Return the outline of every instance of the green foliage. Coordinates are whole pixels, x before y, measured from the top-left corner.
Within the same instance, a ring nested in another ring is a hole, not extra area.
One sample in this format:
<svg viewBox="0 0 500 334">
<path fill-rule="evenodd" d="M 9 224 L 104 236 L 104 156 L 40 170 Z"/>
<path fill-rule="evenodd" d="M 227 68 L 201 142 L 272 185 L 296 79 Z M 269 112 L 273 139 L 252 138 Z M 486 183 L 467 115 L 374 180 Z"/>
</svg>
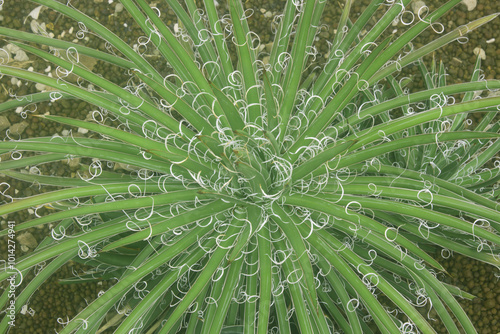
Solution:
<svg viewBox="0 0 500 334">
<path fill-rule="evenodd" d="M 144 47 L 156 50 L 172 71 L 169 75 L 102 25 L 74 9 L 54 0 L 33 0 L 79 22 L 113 46 L 115 54 L 97 51 L 75 44 L 0 27 L 0 33 L 27 52 L 57 65 L 60 78 L 1 65 L 0 74 L 41 83 L 56 89 L 3 103 L 0 110 L 60 99 L 82 100 L 96 106 L 93 120 L 80 120 L 52 115 L 38 116 L 61 124 L 89 130 L 93 137 L 46 137 L 1 141 L 0 152 L 13 155 L 0 166 L 6 176 L 61 188 L 31 197 L 9 199 L 0 206 L 0 215 L 50 205 L 54 210 L 15 225 L 16 234 L 33 226 L 54 223 L 53 233 L 35 250 L 19 259 L 15 269 L 24 274 L 40 263 L 47 264 L 16 297 L 16 313 L 42 283 L 66 262 L 76 258 L 96 268 L 85 279 L 117 279 L 116 283 L 72 319 L 60 333 L 95 333 L 106 324 L 105 316 L 116 310 L 123 314 L 115 328 L 115 333 L 276 333 L 371 333 L 375 325 L 383 333 L 435 332 L 426 313 L 432 306 L 450 333 L 459 333 L 455 320 L 468 334 L 476 331 L 454 296 L 471 296 L 439 280 L 435 273 L 444 269 L 426 250 L 444 249 L 499 266 L 500 216 L 498 208 L 499 150 L 498 96 L 478 97 L 474 92 L 499 90 L 500 81 L 479 79 L 479 58 L 470 83 L 446 85 L 444 66 L 427 69 L 420 58 L 495 18 L 494 14 L 463 26 L 415 50 L 410 42 L 460 1 L 454 0 L 419 18 L 401 36 L 380 40 L 380 35 L 409 11 L 404 9 L 410 1 L 373 1 L 354 23 L 349 20 L 352 0 L 347 0 L 325 65 L 314 68 L 315 40 L 326 1 L 287 1 L 267 62 L 263 61 L 258 36 L 247 27 L 249 14 L 238 0 L 228 0 L 224 17 L 214 1 L 205 1 L 200 9 L 191 1 L 166 0 L 179 19 L 181 31 L 174 34 L 144 0 L 121 0 L 146 37 Z M 79 179 L 20 173 L 21 169 L 70 158 L 93 158 L 87 174 Z M 130 80 L 121 87 L 86 69 L 79 61 L 79 54 L 93 57 L 130 72 Z M 418 63 L 427 88 L 409 93 L 400 77 L 401 68 Z M 466 117 L 479 111 L 485 115 L 476 126 L 469 125 Z M 92 87 L 67 81 L 70 72 Z M 105 167 L 111 164 L 129 167 L 127 173 Z M 28 41 L 50 46 L 50 52 L 32 46 Z M 9 279 L 13 270 L 2 270 L 0 280 Z M 8 330 L 8 317 L 0 323 L 0 333 Z M 9 301 L 6 290 L 0 299 L 3 308 Z M 105 125 L 103 120 L 112 117 L 118 126 Z M 371 20 L 378 11 L 386 11 L 378 21 Z M 360 34 L 370 21 L 368 33 Z"/>
</svg>

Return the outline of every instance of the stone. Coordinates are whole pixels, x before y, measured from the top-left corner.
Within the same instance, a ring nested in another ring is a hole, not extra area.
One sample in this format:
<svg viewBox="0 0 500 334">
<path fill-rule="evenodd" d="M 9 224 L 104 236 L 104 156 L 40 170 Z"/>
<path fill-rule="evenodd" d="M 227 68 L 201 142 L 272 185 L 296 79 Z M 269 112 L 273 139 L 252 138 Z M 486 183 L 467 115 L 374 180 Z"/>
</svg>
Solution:
<svg viewBox="0 0 500 334">
<path fill-rule="evenodd" d="M 17 236 L 17 240 L 20 244 L 22 246 L 29 247 L 27 248 L 33 249 L 37 247 L 38 246 L 38 242 L 37 241 L 31 233 L 27 232 Z"/>
<path fill-rule="evenodd" d="M 4 130 L 10 127 L 11 125 L 7 117 L 5 116 L 0 116 L 0 131 Z"/>
<path fill-rule="evenodd" d="M 21 62 L 28 61 L 29 59 L 25 51 L 21 49 L 17 46 L 13 44 L 7 44 L 3 49 L 4 51 L 0 57 L 5 59 L 1 61 L 4 62 L 8 60 L 13 60 Z"/>
<path fill-rule="evenodd" d="M 35 87 L 38 91 L 45 91 L 47 88 L 47 86 L 43 84 L 39 83 L 37 83 L 36 82 Z"/>
<path fill-rule="evenodd" d="M 29 125 L 29 123 L 25 121 L 22 121 L 22 122 L 14 124 L 9 127 L 9 131 L 11 134 L 20 135 L 22 134 Z"/>
<path fill-rule="evenodd" d="M 80 158 L 70 158 L 67 160 L 66 161 L 69 167 L 75 168 L 79 166 L 80 164 Z"/>
<path fill-rule="evenodd" d="M 462 0 L 461 2 L 465 5 L 466 5 L 468 11 L 471 11 L 475 9 L 477 5 L 477 0 Z"/>
<path fill-rule="evenodd" d="M 85 128 L 79 127 L 77 131 L 79 132 L 77 133 L 85 134 L 89 132 L 89 130 Z"/>
<path fill-rule="evenodd" d="M 124 7 L 123 4 L 119 3 L 117 3 L 115 7 L 115 15 L 123 11 Z"/>
<path fill-rule="evenodd" d="M 418 15 L 419 12 L 422 7 L 426 6 L 425 2 L 421 0 L 415 0 L 417 1 L 412 1 L 411 6 L 412 10 L 415 15 Z M 425 14 L 422 11 L 421 10 L 421 15 Z"/>
<path fill-rule="evenodd" d="M 488 299 L 484 302 L 484 306 L 486 309 L 490 309 L 495 307 L 496 306 L 496 302 L 495 299 L 491 298 L 489 299 Z"/>
<path fill-rule="evenodd" d="M 18 50 L 15 55 L 14 60 L 21 62 L 27 61 L 30 59 L 24 50 Z"/>
</svg>

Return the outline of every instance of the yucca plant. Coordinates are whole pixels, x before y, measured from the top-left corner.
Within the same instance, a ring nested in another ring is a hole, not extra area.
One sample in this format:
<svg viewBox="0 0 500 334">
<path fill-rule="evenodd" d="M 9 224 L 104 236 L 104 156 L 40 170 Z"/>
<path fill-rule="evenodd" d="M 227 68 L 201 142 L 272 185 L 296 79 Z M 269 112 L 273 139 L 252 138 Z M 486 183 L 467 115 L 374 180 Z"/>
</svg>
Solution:
<svg viewBox="0 0 500 334">
<path fill-rule="evenodd" d="M 500 97 L 477 93 L 499 90 L 500 81 L 481 79 L 479 57 L 471 82 L 447 85 L 444 66 L 424 65 L 421 58 L 497 17 L 493 14 L 458 28 L 415 50 L 410 41 L 431 26 L 439 30 L 438 20 L 461 0 L 452 0 L 432 12 L 423 7 L 415 16 L 406 8 L 411 0 L 372 1 L 353 23 L 350 19 L 352 0 L 346 0 L 325 63 L 317 66 L 315 41 L 326 1 L 287 1 L 282 15 L 277 16 L 271 52 L 266 56 L 256 33 L 250 32 L 247 20 L 251 13 L 237 0 L 222 3 L 166 0 L 178 18 L 179 30 L 171 30 L 160 18 L 159 11 L 143 0 L 120 0 L 145 35 L 135 49 L 104 26 L 73 8 L 53 0 L 32 0 L 70 17 L 111 45 L 110 53 L 55 39 L 0 27 L 0 33 L 26 52 L 57 65 L 59 78 L 2 64 L 0 74 L 48 85 L 52 90 L 10 100 L 0 106 L 4 110 L 60 99 L 82 100 L 96 106 L 93 118 L 85 121 L 53 115 L 34 115 L 65 125 L 89 130 L 93 137 L 58 136 L 1 141 L 0 153 L 13 156 L 0 164 L 3 175 L 60 189 L 24 198 L 8 198 L 0 208 L 1 215 L 31 208 L 49 207 L 48 213 L 0 231 L 2 238 L 42 224 L 53 224 L 52 233 L 33 251 L 0 272 L 0 279 L 17 285 L 32 267 L 45 263 L 33 280 L 15 294 L 15 314 L 46 279 L 70 259 L 93 267 L 89 274 L 72 280 L 116 279 L 115 283 L 66 324 L 61 333 L 95 333 L 108 326 L 106 316 L 118 312 L 114 333 L 369 333 L 434 333 L 428 312 L 433 308 L 450 333 L 476 331 L 454 296 L 474 297 L 436 278 L 443 268 L 432 256 L 440 248 L 498 266 L 500 219 L 498 204 L 499 164 L 493 161 L 500 148 L 498 114 Z M 84 158 L 79 178 L 23 173 L 22 169 L 67 159 Z M 130 72 L 130 80 L 119 86 L 88 70 L 78 61 L 81 54 Z M 401 70 L 411 64 L 420 66 L 426 88 L 409 92 Z M 401 35 L 381 38 L 392 22 L 409 18 L 414 21 Z M 0 306 L 10 306 L 9 288 L 0 297 Z M 473 126 L 467 118 L 480 111 L 483 118 Z M 9 316 L 0 322 L 0 333 L 9 329 Z M 145 56 L 154 52 L 161 56 L 161 62 Z M 48 51 L 33 47 L 33 43 L 49 46 Z M 81 78 L 76 84 L 69 75 Z M 127 170 L 109 168 L 114 164 Z M 103 123 L 112 117 L 112 126 Z"/>
</svg>

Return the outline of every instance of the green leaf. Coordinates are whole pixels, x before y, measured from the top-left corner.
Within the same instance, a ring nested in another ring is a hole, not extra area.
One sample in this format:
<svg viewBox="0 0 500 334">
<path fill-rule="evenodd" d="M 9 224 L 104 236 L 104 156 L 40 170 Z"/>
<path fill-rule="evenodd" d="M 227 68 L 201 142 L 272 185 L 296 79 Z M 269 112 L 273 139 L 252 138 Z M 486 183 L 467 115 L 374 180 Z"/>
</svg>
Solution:
<svg viewBox="0 0 500 334">
<path fill-rule="evenodd" d="M 158 224 L 154 225 L 145 226 L 145 228 L 130 235 L 122 238 L 105 246 L 101 251 L 107 251 L 128 245 L 135 242 L 143 240 L 147 240 L 152 237 L 168 231 L 188 224 L 194 221 L 197 221 L 214 215 L 229 209 L 234 205 L 231 203 L 225 203 L 219 200 L 194 209 L 188 210 L 180 214 L 165 220 Z M 153 210 L 155 205 L 153 201 Z"/>
<path fill-rule="evenodd" d="M 219 239 L 217 247 L 211 254 L 210 258 L 204 268 L 200 272 L 195 281 L 174 310 L 159 332 L 159 334 L 163 334 L 168 333 L 169 330 L 172 329 L 177 320 L 180 319 L 198 295 L 209 282 L 220 266 L 223 262 L 226 255 L 231 247 L 232 240 L 226 237 L 226 239 Z M 235 213 L 226 233 L 227 236 L 231 236 L 240 228 L 235 223 L 237 218 L 242 220 L 243 216 L 238 215 L 238 211 L 235 210 Z"/>
</svg>

